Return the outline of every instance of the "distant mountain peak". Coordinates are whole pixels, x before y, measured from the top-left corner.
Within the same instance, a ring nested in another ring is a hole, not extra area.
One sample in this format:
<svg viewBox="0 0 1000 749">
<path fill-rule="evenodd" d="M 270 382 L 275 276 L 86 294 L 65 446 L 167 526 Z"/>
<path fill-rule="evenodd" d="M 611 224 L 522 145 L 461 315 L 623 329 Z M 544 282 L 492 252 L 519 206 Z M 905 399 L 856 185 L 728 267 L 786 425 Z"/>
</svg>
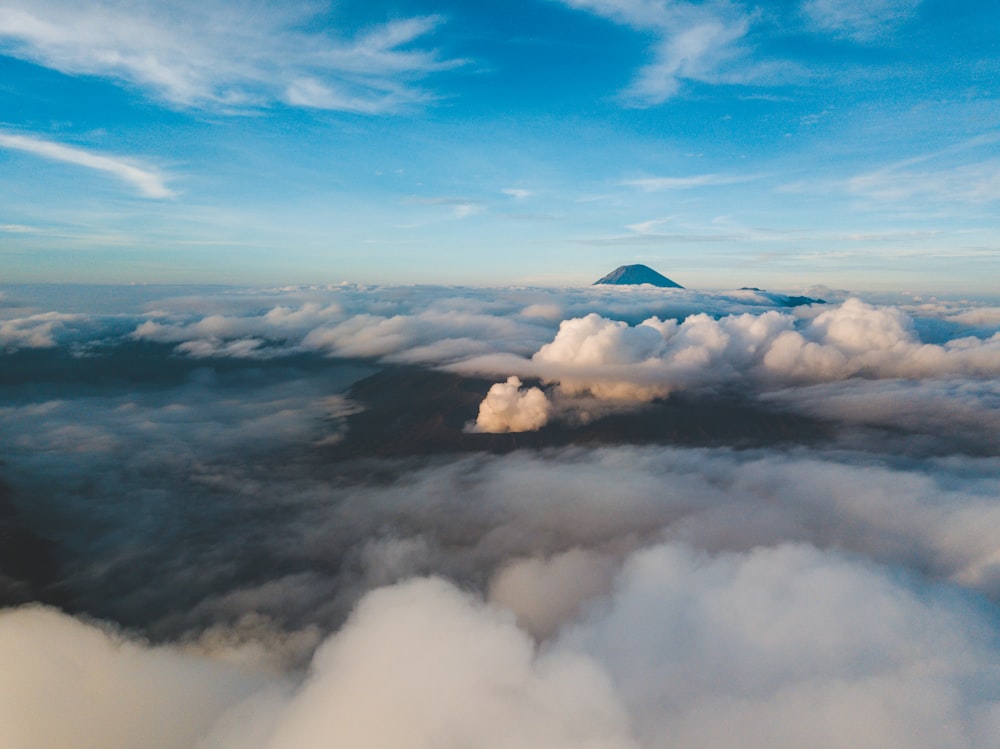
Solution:
<svg viewBox="0 0 1000 749">
<path fill-rule="evenodd" d="M 604 284 L 617 285 L 632 285 L 649 284 L 655 286 L 669 288 L 683 288 L 682 286 L 645 265 L 641 264 L 622 265 L 597 281 L 594 285 Z"/>
</svg>

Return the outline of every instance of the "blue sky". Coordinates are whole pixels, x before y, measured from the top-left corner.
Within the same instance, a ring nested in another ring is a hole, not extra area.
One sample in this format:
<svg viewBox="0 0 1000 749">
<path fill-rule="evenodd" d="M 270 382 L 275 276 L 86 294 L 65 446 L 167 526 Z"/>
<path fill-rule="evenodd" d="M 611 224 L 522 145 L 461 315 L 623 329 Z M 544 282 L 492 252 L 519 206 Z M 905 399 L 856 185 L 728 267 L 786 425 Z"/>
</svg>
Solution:
<svg viewBox="0 0 1000 749">
<path fill-rule="evenodd" d="M 966 0 L 805 0 L 751 3 L 656 0 L 524 0 L 266 3 L 6 0 L 0 10 L 0 282 L 421 283 L 568 285 L 588 283 L 621 263 L 643 262 L 690 287 L 802 289 L 818 284 L 858 290 L 908 290 L 981 295 L 1000 286 L 1000 91 L 1000 5 Z"/>
</svg>

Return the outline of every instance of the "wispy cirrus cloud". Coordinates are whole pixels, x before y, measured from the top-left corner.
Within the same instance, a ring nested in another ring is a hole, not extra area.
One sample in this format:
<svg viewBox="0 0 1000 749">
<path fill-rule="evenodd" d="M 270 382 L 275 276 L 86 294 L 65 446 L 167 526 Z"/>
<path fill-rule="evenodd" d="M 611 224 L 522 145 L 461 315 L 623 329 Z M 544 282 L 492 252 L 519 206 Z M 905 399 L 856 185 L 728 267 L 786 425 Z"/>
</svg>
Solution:
<svg viewBox="0 0 1000 749">
<path fill-rule="evenodd" d="M 668 190 L 682 190 L 694 188 L 737 184 L 761 179 L 764 175 L 758 174 L 727 174 L 709 173 L 679 177 L 652 177 L 624 180 L 621 184 L 632 187 L 636 187 L 648 192 Z"/>
<path fill-rule="evenodd" d="M 475 199 L 462 197 L 431 197 L 409 196 L 401 202 L 406 205 L 427 206 L 445 206 L 450 207 L 454 218 L 465 218 L 483 212 L 487 207 Z"/>
<path fill-rule="evenodd" d="M 907 164 L 891 165 L 881 169 L 857 175 L 846 181 L 845 188 L 850 193 L 889 202 L 898 202 L 921 198 L 933 197 L 937 201 L 983 204 L 1000 200 L 1000 160 L 992 159 L 987 161 L 940 168 L 913 169 Z"/>
<path fill-rule="evenodd" d="M 167 187 L 164 175 L 154 168 L 142 164 L 129 158 L 92 152 L 82 148 L 66 145 L 32 136 L 0 132 L 0 148 L 10 149 L 32 154 L 49 160 L 67 163 L 107 173 L 133 186 L 145 197 L 162 199 L 172 197 L 176 194 Z"/>
<path fill-rule="evenodd" d="M 755 17 L 740 6 L 724 1 L 696 4 L 674 0 L 559 0 L 571 8 L 586 11 L 609 19 L 617 23 L 655 34 L 657 39 L 652 48 L 653 61 L 639 69 L 633 80 L 621 94 L 623 101 L 631 106 L 648 107 L 663 103 L 678 94 L 685 80 L 714 84 L 747 84 L 775 75 L 779 66 L 775 64 L 762 64 L 751 59 L 751 47 L 745 41 Z"/>
<path fill-rule="evenodd" d="M 141 90 L 175 107 L 221 110 L 240 110 L 281 102 L 295 106 L 373 114 L 393 111 L 431 97 L 412 83 L 419 77 L 460 63 L 441 60 L 434 51 L 410 47 L 442 23 L 434 16 L 393 20 L 347 39 L 309 28 L 319 14 L 316 3 L 282 4 L 260 0 L 238 6 L 211 1 L 178 0 L 170 3 L 133 3 L 120 0 L 84 5 L 64 0 L 10 0 L 0 11 L 0 52 L 69 74 L 102 76 Z"/>
<path fill-rule="evenodd" d="M 535 194 L 534 191 L 521 188 L 506 188 L 501 190 L 501 193 L 516 200 L 524 199 Z"/>
<path fill-rule="evenodd" d="M 819 31 L 831 32 L 838 36 L 851 38 L 857 41 L 869 41 L 889 34 L 913 15 L 923 0 L 805 0 L 800 8 L 811 24 Z"/>
<path fill-rule="evenodd" d="M 821 194 L 840 193 L 912 209 L 926 202 L 940 209 L 946 205 L 982 205 L 1000 200 L 1000 160 L 995 157 L 996 145 L 1000 140 L 1000 133 L 985 133 L 934 151 L 920 153 L 845 177 L 807 179 L 786 183 L 775 188 L 777 193 L 812 193 Z M 926 218 L 927 211 L 920 213 Z"/>
</svg>

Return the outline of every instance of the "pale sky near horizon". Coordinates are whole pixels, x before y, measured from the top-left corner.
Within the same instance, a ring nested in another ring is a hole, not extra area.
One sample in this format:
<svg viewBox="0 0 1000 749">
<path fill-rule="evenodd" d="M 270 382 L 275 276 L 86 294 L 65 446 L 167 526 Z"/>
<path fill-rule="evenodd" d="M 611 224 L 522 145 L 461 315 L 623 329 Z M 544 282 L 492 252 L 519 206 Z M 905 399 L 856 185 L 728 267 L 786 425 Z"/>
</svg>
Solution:
<svg viewBox="0 0 1000 749">
<path fill-rule="evenodd" d="M 565 285 L 588 284 L 621 263 L 644 263 L 688 287 L 802 289 L 818 284 L 847 289 L 987 293 L 1000 286 L 1000 91 L 1000 4 L 978 0 L 796 0 L 760 2 L 685 2 L 670 0 L 521 0 L 268 3 L 6 0 L 0 10 L 0 283 L 53 282 L 286 284 L 334 282 Z"/>
</svg>

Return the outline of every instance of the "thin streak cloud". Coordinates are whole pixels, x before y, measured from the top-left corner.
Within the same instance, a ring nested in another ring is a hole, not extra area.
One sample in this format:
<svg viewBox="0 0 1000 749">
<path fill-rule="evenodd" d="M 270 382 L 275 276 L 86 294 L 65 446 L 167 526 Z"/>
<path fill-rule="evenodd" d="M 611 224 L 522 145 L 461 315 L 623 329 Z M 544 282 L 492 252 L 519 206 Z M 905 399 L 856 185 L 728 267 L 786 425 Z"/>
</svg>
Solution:
<svg viewBox="0 0 1000 749">
<path fill-rule="evenodd" d="M 164 176 L 154 169 L 139 165 L 131 159 L 92 152 L 87 150 L 30 136 L 0 133 L 0 147 L 32 154 L 50 160 L 80 166 L 110 174 L 138 189 L 144 197 L 161 199 L 174 197 L 176 193 L 167 187 Z"/>
<path fill-rule="evenodd" d="M 755 174 L 742 175 L 709 173 L 682 177 L 653 177 L 625 180 L 621 184 L 627 186 L 639 188 L 646 192 L 651 192 L 667 190 L 682 190 L 703 187 L 730 185 L 753 181 L 760 179 L 765 175 Z"/>
</svg>

